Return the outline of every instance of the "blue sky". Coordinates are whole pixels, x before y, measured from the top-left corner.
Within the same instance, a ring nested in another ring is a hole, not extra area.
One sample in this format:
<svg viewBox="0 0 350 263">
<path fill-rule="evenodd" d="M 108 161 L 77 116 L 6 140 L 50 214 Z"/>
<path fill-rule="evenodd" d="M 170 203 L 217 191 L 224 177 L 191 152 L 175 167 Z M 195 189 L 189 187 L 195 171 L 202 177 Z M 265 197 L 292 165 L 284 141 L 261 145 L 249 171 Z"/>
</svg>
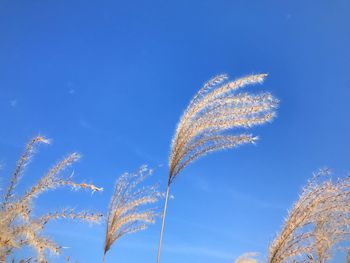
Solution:
<svg viewBox="0 0 350 263">
<path fill-rule="evenodd" d="M 277 119 L 271 124 L 256 128 L 252 132 L 262 138 L 256 146 L 249 145 L 205 157 L 184 170 L 173 186 L 172 193 L 175 197 L 169 205 L 162 257 L 164 263 L 185 263 L 230 262 L 243 252 L 256 251 L 265 255 L 267 247 L 280 227 L 288 209 L 296 199 L 301 188 L 314 171 L 323 166 L 331 167 L 339 176 L 349 171 L 350 139 L 350 90 L 350 2 L 346 0 L 272 1 L 249 0 L 241 1 L 67 1 L 37 1 L 0 0 L 0 117 L 2 125 L 0 131 L 1 187 L 5 186 L 18 156 L 27 140 L 38 133 L 53 139 L 52 145 L 41 147 L 22 181 L 19 191 L 35 181 L 57 160 L 73 150 L 82 153 L 83 158 L 74 168 L 76 179 L 91 182 L 106 188 L 102 195 L 60 190 L 42 195 L 36 203 L 37 215 L 50 207 L 58 208 L 68 206 L 106 211 L 116 176 L 125 171 L 132 171 L 145 163 L 158 168 L 150 182 L 158 181 L 165 187 L 167 176 L 167 163 L 170 141 L 179 118 L 190 99 L 207 79 L 224 71 L 234 78 L 253 73 L 270 73 L 264 85 L 249 87 L 251 92 L 270 91 L 281 101 Z M 59 222 L 49 225 L 47 233 L 66 247 L 64 253 L 81 262 L 99 262 L 102 256 L 104 225 L 94 226 Z M 108 255 L 107 262 L 155 262 L 160 220 L 148 230 L 126 237 L 117 242 Z M 52 258 L 51 262 L 63 262 L 62 258 Z M 15 255 L 19 257 L 28 252 L 19 252 Z"/>
</svg>

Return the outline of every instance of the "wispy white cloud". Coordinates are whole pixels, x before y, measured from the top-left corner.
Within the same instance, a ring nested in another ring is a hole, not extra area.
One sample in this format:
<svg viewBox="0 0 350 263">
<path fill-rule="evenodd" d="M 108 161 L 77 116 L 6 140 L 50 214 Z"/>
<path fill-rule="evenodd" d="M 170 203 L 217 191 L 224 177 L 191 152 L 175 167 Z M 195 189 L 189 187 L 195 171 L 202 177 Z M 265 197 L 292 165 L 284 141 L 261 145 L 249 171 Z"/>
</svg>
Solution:
<svg viewBox="0 0 350 263">
<path fill-rule="evenodd" d="M 224 193 L 234 199 L 245 203 L 248 205 L 252 205 L 259 208 L 266 209 L 281 209 L 286 210 L 284 209 L 286 208 L 281 205 L 261 199 L 260 198 L 249 193 L 246 193 L 233 188 L 229 189 L 226 189 Z"/>
<path fill-rule="evenodd" d="M 193 244 L 177 244 L 173 244 L 171 245 L 164 245 L 164 251 L 166 251 L 172 253 L 184 255 L 199 256 L 208 258 L 209 257 L 215 259 L 224 259 L 230 261 L 231 259 L 231 261 L 235 258 L 234 254 L 223 250 L 210 247 L 191 245 Z"/>
<path fill-rule="evenodd" d="M 137 156 L 143 159 L 147 160 L 147 162 L 152 162 L 156 163 L 160 160 L 152 155 L 149 152 L 141 148 L 136 144 L 132 141 L 127 139 L 124 137 L 114 134 L 112 134 L 108 131 L 99 127 L 89 120 L 83 117 L 82 117 L 78 119 L 78 125 L 82 128 L 99 135 L 105 138 L 109 138 L 109 142 L 115 144 L 121 144 L 128 148 L 132 152 Z"/>
<path fill-rule="evenodd" d="M 232 261 L 236 257 L 233 253 L 212 247 L 208 247 L 200 245 L 191 244 L 164 244 L 162 251 L 171 254 L 175 254 L 179 255 L 188 256 L 202 257 L 216 259 L 223 259 L 228 261 Z M 130 243 L 119 244 L 121 247 L 128 248 L 138 249 L 150 251 L 154 251 L 157 247 L 146 242 L 134 242 Z"/>
<path fill-rule="evenodd" d="M 68 88 L 68 94 L 73 95 L 77 92 L 76 91 L 74 88 L 74 83 L 72 81 L 68 81 L 66 84 L 66 85 Z"/>
<path fill-rule="evenodd" d="M 17 99 L 14 99 L 10 101 L 10 106 L 12 107 L 16 107 L 18 103 Z"/>
<path fill-rule="evenodd" d="M 266 209 L 285 209 L 285 207 L 277 203 L 264 200 L 257 196 L 251 193 L 247 192 L 241 191 L 232 187 L 228 187 L 227 185 L 213 185 L 203 176 L 194 176 L 190 179 L 193 185 L 198 189 L 209 194 L 213 194 L 222 196 L 223 194 L 227 198 L 229 198 L 243 202 L 248 205 L 252 205 L 259 208 Z"/>
<path fill-rule="evenodd" d="M 62 238 L 62 237 L 70 239 L 81 239 L 86 241 L 87 242 L 95 243 L 99 243 L 103 237 L 104 232 L 104 228 L 100 225 L 93 225 L 87 224 L 82 227 L 78 227 L 80 231 L 77 231 L 77 227 L 76 222 L 67 223 L 63 226 L 59 223 L 58 222 L 54 222 L 54 227 L 52 226 L 45 230 L 45 234 L 46 233 L 55 237 L 59 237 Z M 90 231 L 85 231 L 88 227 Z M 98 235 L 96 235 L 96 232 L 98 232 Z M 69 227 L 66 226 L 69 224 Z M 92 233 L 95 232 L 95 234 Z"/>
<path fill-rule="evenodd" d="M 195 186 L 195 187 L 204 192 L 208 192 L 208 193 L 212 191 L 212 190 L 209 184 L 208 180 L 207 180 L 202 176 L 194 176 L 192 179 L 193 183 Z"/>
<path fill-rule="evenodd" d="M 83 119 L 80 119 L 79 121 L 79 125 L 83 128 L 87 129 L 91 129 L 92 128 L 91 124 L 87 121 Z"/>
<path fill-rule="evenodd" d="M 197 221 L 192 221 L 187 218 L 181 217 L 173 217 L 172 220 L 175 221 L 176 225 L 181 226 L 179 227 L 183 226 L 187 229 L 191 229 L 195 232 L 199 232 L 201 233 L 205 236 L 209 236 L 213 238 L 218 238 L 223 239 L 230 240 L 229 242 L 238 246 L 257 247 L 255 246 L 260 245 L 254 240 L 243 239 L 234 235 L 223 226 L 219 224 L 211 225 L 201 223 Z"/>
</svg>

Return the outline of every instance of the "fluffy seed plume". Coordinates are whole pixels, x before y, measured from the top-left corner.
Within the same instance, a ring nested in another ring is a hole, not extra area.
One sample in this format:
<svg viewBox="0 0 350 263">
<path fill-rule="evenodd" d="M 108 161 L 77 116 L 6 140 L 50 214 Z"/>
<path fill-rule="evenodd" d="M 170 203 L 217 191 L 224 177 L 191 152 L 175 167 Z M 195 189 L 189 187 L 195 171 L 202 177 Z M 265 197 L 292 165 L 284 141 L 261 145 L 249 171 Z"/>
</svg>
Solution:
<svg viewBox="0 0 350 263">
<path fill-rule="evenodd" d="M 250 128 L 272 120 L 275 115 L 274 111 L 278 102 L 270 93 L 263 93 L 255 95 L 245 93 L 239 93 L 238 90 L 249 84 L 261 83 L 267 74 L 261 74 L 259 75 L 253 75 L 229 82 L 225 83 L 228 77 L 225 75 L 219 75 L 208 82 L 204 86 L 194 97 L 180 120 L 174 137 L 172 143 L 169 164 L 169 184 L 173 181 L 178 174 L 191 162 L 208 153 L 228 148 L 232 148 L 245 143 L 252 143 L 256 141 L 257 137 L 243 133 L 235 135 L 225 133 L 226 131 L 238 128 Z"/>
<path fill-rule="evenodd" d="M 332 252 L 340 248 L 339 243 L 345 241 L 350 241 L 350 177 L 339 179 L 334 183 L 331 179 L 327 180 L 323 179 L 330 174 L 329 170 L 322 170 L 318 171 L 303 190 L 298 201 L 294 205 L 287 218 L 281 231 L 269 247 L 269 263 L 294 262 L 317 262 L 324 263 L 332 257 Z"/>
<path fill-rule="evenodd" d="M 119 177 L 117 180 L 114 193 L 111 200 L 108 214 L 104 250 L 103 263 L 105 260 L 106 254 L 114 243 L 115 242 L 124 235 L 146 229 L 149 224 L 154 223 L 157 215 L 154 208 L 145 208 L 145 206 L 156 203 L 161 195 L 157 190 L 157 186 L 152 186 L 144 187 L 140 189 L 136 189 L 144 180 L 146 178 L 151 175 L 152 171 L 145 166 L 142 166 L 139 170 L 133 173 L 126 173 Z"/>
<path fill-rule="evenodd" d="M 254 252 L 250 252 L 243 254 L 237 258 L 234 262 L 235 263 L 258 263 L 258 260 L 256 258 L 258 254 Z"/>
<path fill-rule="evenodd" d="M 63 186 L 69 186 L 75 189 L 87 189 L 91 191 L 101 191 L 102 189 L 91 184 L 81 183 L 76 183 L 72 180 L 71 176 L 65 177 L 62 172 L 69 166 L 79 159 L 79 155 L 75 153 L 69 155 L 48 171 L 38 182 L 22 195 L 14 195 L 14 191 L 18 181 L 33 153 L 35 145 L 39 143 L 48 143 L 47 139 L 43 137 L 36 137 L 28 143 L 24 152 L 18 162 L 16 168 L 6 192 L 1 203 L 0 214 L 0 262 L 5 262 L 6 258 L 16 249 L 29 246 L 35 249 L 37 253 L 37 262 L 47 262 L 45 252 L 49 251 L 56 254 L 60 252 L 61 247 L 47 237 L 42 236 L 42 232 L 49 221 L 60 219 L 71 219 L 96 223 L 101 220 L 102 215 L 88 212 L 76 212 L 71 209 L 65 209 L 61 211 L 54 211 L 38 217 L 32 216 L 33 206 L 33 199 L 37 197 L 45 191 Z"/>
<path fill-rule="evenodd" d="M 234 81 L 228 81 L 228 76 L 224 74 L 215 77 L 207 82 L 194 97 L 181 118 L 172 141 L 169 165 L 168 186 L 165 200 L 157 259 L 158 263 L 160 262 L 160 253 L 164 228 L 164 223 L 170 186 L 179 173 L 189 164 L 199 158 L 208 153 L 230 148 L 233 148 L 246 143 L 254 143 L 258 138 L 248 133 L 231 134 L 234 129 L 247 129 L 271 121 L 275 115 L 275 110 L 278 104 L 278 100 L 268 93 L 251 94 L 239 92 L 240 89 L 251 84 L 262 83 L 267 74 L 252 75 L 238 79 Z"/>
</svg>

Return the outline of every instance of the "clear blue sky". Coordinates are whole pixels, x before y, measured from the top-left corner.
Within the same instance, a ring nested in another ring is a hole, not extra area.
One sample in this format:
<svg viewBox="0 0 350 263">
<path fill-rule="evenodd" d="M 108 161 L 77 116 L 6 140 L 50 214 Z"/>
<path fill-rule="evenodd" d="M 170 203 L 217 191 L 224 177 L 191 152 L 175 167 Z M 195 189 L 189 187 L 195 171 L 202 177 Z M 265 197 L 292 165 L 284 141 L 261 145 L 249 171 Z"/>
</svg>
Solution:
<svg viewBox="0 0 350 263">
<path fill-rule="evenodd" d="M 158 181 L 165 187 L 167 176 L 167 161 L 170 141 L 179 118 L 190 99 L 206 80 L 219 73 L 226 72 L 233 78 L 252 73 L 270 73 L 265 84 L 249 88 L 254 92 L 261 90 L 270 91 L 281 100 L 277 118 L 273 123 L 252 130 L 262 138 L 256 146 L 247 145 L 234 150 L 216 153 L 199 160 L 184 171 L 173 186 L 172 192 L 175 197 L 169 206 L 162 258 L 164 263 L 219 263 L 230 262 L 243 252 L 258 251 L 264 255 L 267 247 L 280 227 L 288 209 L 313 171 L 327 165 L 340 175 L 350 170 L 350 102 L 350 4 L 349 0 L 237 1 L 89 1 L 42 1 L 0 0 L 0 159 L 5 167 L 0 171 L 1 187 L 5 185 L 25 142 L 34 135 L 41 134 L 53 139 L 53 145 L 41 147 L 21 184 L 19 190 L 36 181 L 55 161 L 71 151 L 79 151 L 84 157 L 74 168 L 76 179 L 94 183 L 105 188 L 104 193 L 92 195 L 84 192 L 53 191 L 38 198 L 36 215 L 49 208 L 70 206 L 106 211 L 116 176 L 125 171 L 131 171 L 146 163 L 153 167 L 164 165 L 157 170 L 151 182 Z M 67 248 L 64 253 L 83 263 L 101 262 L 104 225 L 94 226 L 59 222 L 49 225 L 47 233 Z M 155 262 L 160 220 L 148 230 L 123 238 L 115 244 L 108 256 L 107 262 Z M 63 262 L 62 258 L 51 258 L 52 262 Z"/>
</svg>

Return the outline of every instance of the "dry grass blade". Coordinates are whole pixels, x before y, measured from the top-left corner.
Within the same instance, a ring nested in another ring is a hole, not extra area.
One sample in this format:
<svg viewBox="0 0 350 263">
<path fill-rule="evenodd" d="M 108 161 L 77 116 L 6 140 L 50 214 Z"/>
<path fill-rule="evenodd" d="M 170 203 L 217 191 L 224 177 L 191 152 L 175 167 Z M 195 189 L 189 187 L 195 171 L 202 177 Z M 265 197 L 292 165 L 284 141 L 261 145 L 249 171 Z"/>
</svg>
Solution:
<svg viewBox="0 0 350 263">
<path fill-rule="evenodd" d="M 169 161 L 169 168 L 168 183 L 163 214 L 159 245 L 158 249 L 157 262 L 159 263 L 167 204 L 170 186 L 179 173 L 188 165 L 192 162 L 208 153 L 230 148 L 233 148 L 246 143 L 254 143 L 258 138 L 250 134 L 242 133 L 234 135 L 229 133 L 234 129 L 245 129 L 271 121 L 274 117 L 278 101 L 270 93 L 250 94 L 237 91 L 247 85 L 261 83 L 267 75 L 266 74 L 252 75 L 238 79 L 234 81 L 228 81 L 228 76 L 224 74 L 216 77 L 207 82 L 204 86 L 194 97 L 181 118 L 172 141 L 171 151 Z"/>
<path fill-rule="evenodd" d="M 110 205 L 107 220 L 107 225 L 104 249 L 103 263 L 105 259 L 106 254 L 114 243 L 125 234 L 136 232 L 140 230 L 146 229 L 148 225 L 154 222 L 157 215 L 154 208 L 145 208 L 145 206 L 152 204 L 158 201 L 160 194 L 157 190 L 157 186 L 144 187 L 140 189 L 136 189 L 143 180 L 153 172 L 143 165 L 137 172 L 131 174 L 127 173 L 124 174 L 117 180 L 114 193 Z"/>
<path fill-rule="evenodd" d="M 49 141 L 42 137 L 36 137 L 29 142 L 24 153 L 20 158 L 13 176 L 2 202 L 0 212 L 0 262 L 5 260 L 14 250 L 26 246 L 32 246 L 37 252 L 37 262 L 46 262 L 45 252 L 50 251 L 57 254 L 61 247 L 48 238 L 41 235 L 47 223 L 52 220 L 66 218 L 97 223 L 103 215 L 85 212 L 75 212 L 71 209 L 65 209 L 61 211 L 51 212 L 45 215 L 37 217 L 33 217 L 32 213 L 33 209 L 33 198 L 45 191 L 67 185 L 75 189 L 87 189 L 91 191 L 102 191 L 102 189 L 90 184 L 73 182 L 71 176 L 67 178 L 62 175 L 62 171 L 79 159 L 79 155 L 74 153 L 59 162 L 29 190 L 22 196 L 15 197 L 13 193 L 15 187 L 25 166 L 29 161 L 36 143 L 43 142 L 45 143 Z"/>
<path fill-rule="evenodd" d="M 269 263 L 276 263 L 296 261 L 318 262 L 323 263 L 330 259 L 338 244 L 345 240 L 349 241 L 350 235 L 349 229 L 350 223 L 350 177 L 344 178 L 334 182 L 331 180 L 323 180 L 324 176 L 329 174 L 329 170 L 322 170 L 316 174 L 303 190 L 299 199 L 293 207 L 286 220 L 281 232 L 274 240 L 269 249 Z"/>
</svg>

